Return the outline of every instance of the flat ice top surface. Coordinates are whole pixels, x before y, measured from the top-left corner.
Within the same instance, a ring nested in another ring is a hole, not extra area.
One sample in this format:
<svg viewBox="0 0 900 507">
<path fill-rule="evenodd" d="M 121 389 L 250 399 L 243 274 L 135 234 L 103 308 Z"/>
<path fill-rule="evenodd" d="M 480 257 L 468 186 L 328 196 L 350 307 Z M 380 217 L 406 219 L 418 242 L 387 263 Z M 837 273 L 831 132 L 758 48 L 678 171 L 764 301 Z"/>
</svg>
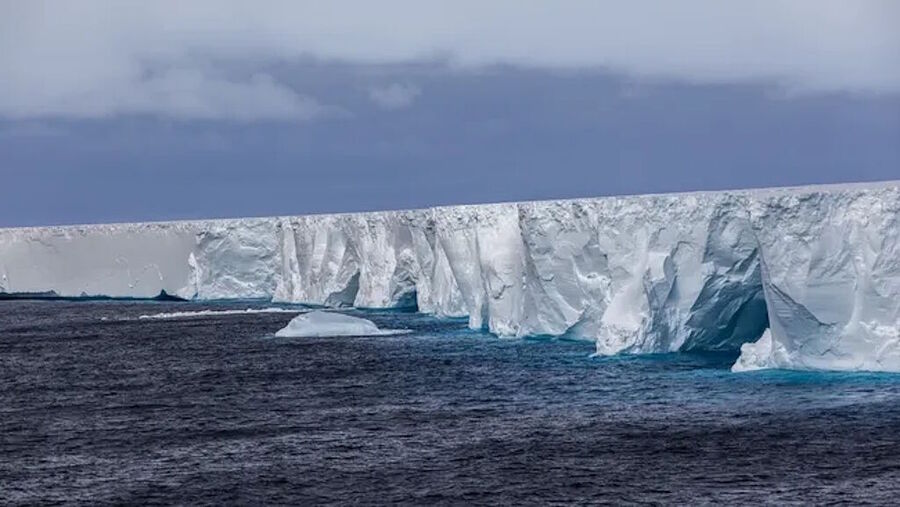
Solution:
<svg viewBox="0 0 900 507">
<path fill-rule="evenodd" d="M 343 336 L 370 336 L 390 334 L 395 334 L 403 330 L 381 330 L 370 320 L 338 313 L 321 311 L 317 310 L 299 315 L 290 321 L 288 325 L 276 332 L 276 337 L 320 337 Z"/>
<path fill-rule="evenodd" d="M 418 212 L 430 210 L 467 209 L 512 204 L 563 202 L 583 202 L 601 200 L 628 199 L 636 199 L 667 196 L 697 196 L 714 194 L 758 195 L 762 196 L 775 193 L 838 192 L 845 190 L 874 189 L 900 186 L 900 180 L 821 184 L 804 185 L 781 187 L 764 187 L 760 188 L 666 192 L 647 194 L 629 194 L 574 198 L 500 202 L 435 206 L 423 208 L 377 210 L 361 212 L 331 213 L 314 213 L 302 215 L 215 218 L 160 221 L 105 223 L 12 227 L 0 227 L 0 231 L 7 230 L 33 230 L 48 229 L 125 227 L 129 228 L 137 225 L 182 226 L 188 228 L 208 223 L 235 224 L 248 221 L 253 222 L 270 220 L 295 216 L 315 216 L 322 217 L 351 215 L 368 216 L 393 213 Z"/>
</svg>

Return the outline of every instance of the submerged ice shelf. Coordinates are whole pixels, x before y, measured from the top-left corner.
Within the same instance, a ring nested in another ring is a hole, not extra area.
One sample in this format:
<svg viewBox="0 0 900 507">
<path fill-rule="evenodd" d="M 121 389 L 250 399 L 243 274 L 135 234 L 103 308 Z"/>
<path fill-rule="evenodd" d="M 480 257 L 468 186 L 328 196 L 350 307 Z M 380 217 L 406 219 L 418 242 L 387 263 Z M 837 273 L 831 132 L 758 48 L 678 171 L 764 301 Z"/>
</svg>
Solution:
<svg viewBox="0 0 900 507">
<path fill-rule="evenodd" d="M 416 210 L 269 218 L 6 229 L 0 230 L 0 293 L 36 293 L 52 291 L 61 296 L 153 297 L 163 292 L 188 299 L 270 298 L 275 301 L 375 308 L 410 307 L 439 316 L 468 317 L 470 326 L 505 336 L 571 336 L 595 341 L 599 354 L 710 350 L 743 350 L 734 369 L 778 368 L 900 371 L 900 182 L 619 197 L 444 207 Z"/>
</svg>

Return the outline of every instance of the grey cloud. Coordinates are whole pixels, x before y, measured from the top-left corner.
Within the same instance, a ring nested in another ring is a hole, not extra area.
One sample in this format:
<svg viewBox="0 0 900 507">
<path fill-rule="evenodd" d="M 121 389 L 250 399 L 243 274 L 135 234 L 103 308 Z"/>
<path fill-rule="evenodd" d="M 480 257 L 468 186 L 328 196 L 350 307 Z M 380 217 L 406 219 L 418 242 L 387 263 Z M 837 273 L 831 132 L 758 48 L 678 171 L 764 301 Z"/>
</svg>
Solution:
<svg viewBox="0 0 900 507">
<path fill-rule="evenodd" d="M 108 80 L 77 90 L 70 91 L 61 87 L 46 87 L 33 93 L 26 92 L 8 96 L 2 104 L 2 113 L 11 118 L 46 117 L 100 118 L 132 114 L 158 115 L 176 119 L 188 119 L 246 121 L 261 120 L 302 121 L 341 113 L 340 109 L 323 105 L 312 98 L 300 94 L 289 87 L 277 82 L 268 74 L 254 74 L 242 80 L 209 73 L 199 68 L 174 68 L 148 76 L 124 76 L 120 79 Z"/>
<path fill-rule="evenodd" d="M 52 138 L 67 135 L 67 130 L 61 127 L 37 122 L 23 121 L 25 122 L 16 122 L 8 125 L 0 126 L 0 140 L 12 139 L 35 138 Z"/>
<path fill-rule="evenodd" d="M 477 1 L 473 0 L 360 2 L 347 0 L 246 2 L 215 0 L 135 2 L 90 0 L 63 2 L 0 2 L 0 117 L 66 116 L 87 117 L 133 114 L 212 119 L 313 119 L 330 111 L 301 92 L 269 78 L 227 77 L 221 74 L 221 62 L 238 62 L 260 73 L 267 63 L 311 58 L 361 64 L 394 64 L 448 57 L 454 70 L 465 71 L 496 64 L 555 69 L 606 69 L 636 78 L 694 83 L 768 82 L 803 93 L 822 92 L 900 93 L 900 32 L 896 28 L 900 4 L 892 0 L 761 0 L 741 3 L 716 0 L 635 0 L 631 1 L 573 0 L 554 2 L 513 0 Z M 160 74 L 151 72 L 157 68 L 172 69 Z"/>
<path fill-rule="evenodd" d="M 157 116 L 126 116 L 102 120 L 0 120 L 0 133 L 6 127 L 21 135 L 0 138 L 0 179 L 7 190 L 0 199 L 0 225 L 290 214 L 401 208 L 446 204 L 885 179 L 896 178 L 900 160 L 900 96 L 807 95 L 785 99 L 772 96 L 767 86 L 746 85 L 698 86 L 637 81 L 603 73 L 497 67 L 481 72 L 453 72 L 441 67 L 340 65 L 312 62 L 306 65 L 273 65 L 267 69 L 275 81 L 309 93 L 325 103 L 343 104 L 357 113 L 352 121 L 273 122 L 173 121 Z M 389 114 L 373 110 L 367 86 L 413 82 L 425 91 L 412 108 Z M 26 123 L 62 128 L 67 134 L 53 137 L 27 136 Z"/>
<path fill-rule="evenodd" d="M 416 99 L 421 93 L 421 89 L 416 85 L 405 83 L 394 83 L 383 87 L 374 87 L 369 90 L 369 97 L 378 107 L 388 110 L 402 109 L 411 106 Z"/>
</svg>

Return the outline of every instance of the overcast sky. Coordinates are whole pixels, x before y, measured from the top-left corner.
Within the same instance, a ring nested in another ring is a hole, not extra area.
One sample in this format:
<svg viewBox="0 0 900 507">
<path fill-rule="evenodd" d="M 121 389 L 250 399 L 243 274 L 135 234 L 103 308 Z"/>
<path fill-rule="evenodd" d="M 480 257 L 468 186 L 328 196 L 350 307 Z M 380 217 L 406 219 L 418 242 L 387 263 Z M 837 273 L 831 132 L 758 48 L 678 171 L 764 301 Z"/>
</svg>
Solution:
<svg viewBox="0 0 900 507">
<path fill-rule="evenodd" d="M 900 3 L 892 0 L 620 1 L 357 1 L 301 2 L 162 1 L 54 2 L 0 0 L 0 226 L 388 209 L 439 204 L 900 178 Z"/>
</svg>

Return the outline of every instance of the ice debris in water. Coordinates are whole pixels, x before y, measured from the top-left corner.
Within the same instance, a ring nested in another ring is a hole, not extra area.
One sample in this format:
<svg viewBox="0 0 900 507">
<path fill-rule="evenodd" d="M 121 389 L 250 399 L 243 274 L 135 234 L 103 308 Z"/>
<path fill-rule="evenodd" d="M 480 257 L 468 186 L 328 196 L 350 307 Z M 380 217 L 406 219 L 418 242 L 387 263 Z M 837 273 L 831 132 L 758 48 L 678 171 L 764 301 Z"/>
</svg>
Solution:
<svg viewBox="0 0 900 507">
<path fill-rule="evenodd" d="M 225 315 L 237 315 L 267 313 L 295 313 L 299 310 L 294 309 L 273 307 L 259 309 L 249 308 L 241 310 L 206 310 L 175 312 L 166 312 L 140 315 L 138 318 L 142 320 L 156 320 L 175 319 L 216 316 Z"/>
</svg>

